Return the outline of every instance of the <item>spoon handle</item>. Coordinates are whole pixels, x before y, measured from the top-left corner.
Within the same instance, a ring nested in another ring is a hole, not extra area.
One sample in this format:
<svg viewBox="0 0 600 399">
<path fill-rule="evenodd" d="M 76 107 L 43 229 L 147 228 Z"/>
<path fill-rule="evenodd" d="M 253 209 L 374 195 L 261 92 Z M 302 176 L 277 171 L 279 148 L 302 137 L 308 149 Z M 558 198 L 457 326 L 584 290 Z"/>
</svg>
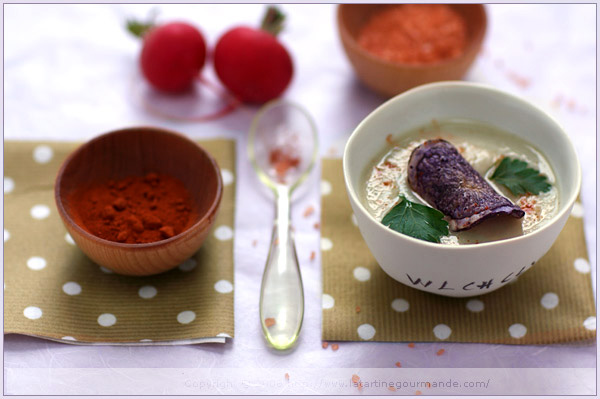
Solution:
<svg viewBox="0 0 600 399">
<path fill-rule="evenodd" d="M 290 224 L 290 190 L 287 186 L 278 185 L 276 189 L 277 199 L 277 216 L 274 226 L 269 253 L 262 280 L 260 296 L 260 317 L 263 331 L 268 342 L 276 349 L 282 350 L 290 348 L 298 337 L 302 324 L 304 312 L 304 297 L 302 280 Z"/>
</svg>

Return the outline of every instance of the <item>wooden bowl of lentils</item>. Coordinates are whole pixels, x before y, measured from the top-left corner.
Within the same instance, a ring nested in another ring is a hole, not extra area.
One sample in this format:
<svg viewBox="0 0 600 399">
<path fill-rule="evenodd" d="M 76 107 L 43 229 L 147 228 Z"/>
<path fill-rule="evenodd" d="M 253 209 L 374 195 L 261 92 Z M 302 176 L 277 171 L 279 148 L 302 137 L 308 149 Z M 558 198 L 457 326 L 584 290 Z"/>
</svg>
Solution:
<svg viewBox="0 0 600 399">
<path fill-rule="evenodd" d="M 103 134 L 82 145 L 65 160 L 58 173 L 55 184 L 55 200 L 60 215 L 69 233 L 82 251 L 96 263 L 120 274 L 141 276 L 160 273 L 171 269 L 190 257 L 200 248 L 214 222 L 221 200 L 223 187 L 220 169 L 212 156 L 199 145 L 180 134 L 153 127 L 134 127 Z"/>
<path fill-rule="evenodd" d="M 384 97 L 391 97 L 419 85 L 436 81 L 455 80 L 462 79 L 474 61 L 481 47 L 486 30 L 487 22 L 485 7 L 480 4 L 342 4 L 338 6 L 337 19 L 339 33 L 344 50 L 358 77 L 365 85 Z"/>
</svg>

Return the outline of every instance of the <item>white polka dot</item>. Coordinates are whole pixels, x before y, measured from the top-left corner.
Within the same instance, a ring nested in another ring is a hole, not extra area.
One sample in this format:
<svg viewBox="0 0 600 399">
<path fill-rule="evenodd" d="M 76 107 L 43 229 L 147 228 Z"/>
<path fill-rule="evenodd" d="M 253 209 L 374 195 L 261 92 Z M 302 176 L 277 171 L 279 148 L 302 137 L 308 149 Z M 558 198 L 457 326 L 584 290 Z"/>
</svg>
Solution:
<svg viewBox="0 0 600 399">
<path fill-rule="evenodd" d="M 138 292 L 139 296 L 144 299 L 150 299 L 156 296 L 157 294 L 157 290 L 154 286 L 148 285 L 140 288 Z"/>
<path fill-rule="evenodd" d="M 82 289 L 81 287 L 78 283 L 74 282 L 68 282 L 64 284 L 62 288 L 64 293 L 68 295 L 77 295 L 81 293 Z"/>
<path fill-rule="evenodd" d="M 181 263 L 178 267 L 181 271 L 187 272 L 192 270 L 197 266 L 197 262 L 195 259 L 191 258 L 190 258 Z"/>
<path fill-rule="evenodd" d="M 144 343 L 153 342 L 153 340 L 151 339 L 140 339 L 139 342 Z"/>
<path fill-rule="evenodd" d="M 353 275 L 356 280 L 363 282 L 369 280 L 371 276 L 371 274 L 370 270 L 364 267 L 360 266 L 357 266 L 353 271 Z"/>
<path fill-rule="evenodd" d="M 232 283 L 226 280 L 220 280 L 215 283 L 214 288 L 217 292 L 222 293 L 229 293 L 233 291 L 233 287 Z"/>
<path fill-rule="evenodd" d="M 355 214 L 353 213 L 351 216 L 351 220 L 353 224 L 353 225 L 358 226 L 358 224 L 357 219 Z"/>
<path fill-rule="evenodd" d="M 68 244 L 75 245 L 75 243 L 72 237 L 69 233 L 66 233 L 65 236 L 65 240 Z"/>
<path fill-rule="evenodd" d="M 404 299 L 400 298 L 399 298 L 392 300 L 391 306 L 394 311 L 399 312 L 406 312 L 409 308 L 410 307 L 409 302 Z"/>
<path fill-rule="evenodd" d="M 547 309 L 551 309 L 555 308 L 558 304 L 559 302 L 559 298 L 557 294 L 552 292 L 545 293 L 542 297 L 540 302 L 543 307 Z"/>
<path fill-rule="evenodd" d="M 221 173 L 224 187 L 225 186 L 230 185 L 234 180 L 234 176 L 232 172 L 227 169 L 221 169 Z"/>
<path fill-rule="evenodd" d="M 508 328 L 510 336 L 517 339 L 521 338 L 526 335 L 527 329 L 525 326 L 519 323 L 514 324 L 512 325 Z"/>
<path fill-rule="evenodd" d="M 105 267 L 101 266 L 100 265 L 100 270 L 104 273 L 109 274 L 113 274 L 113 271 Z"/>
<path fill-rule="evenodd" d="M 451 335 L 452 331 L 450 327 L 444 324 L 439 324 L 434 327 L 433 332 L 437 339 L 444 340 L 446 339 Z"/>
<path fill-rule="evenodd" d="M 117 320 L 114 314 L 106 313 L 100 315 L 97 320 L 99 325 L 105 327 L 109 327 L 115 324 Z"/>
<path fill-rule="evenodd" d="M 4 177 L 4 186 L 3 184 L 5 194 L 9 193 L 13 191 L 15 186 L 14 181 L 12 178 L 8 177 Z"/>
<path fill-rule="evenodd" d="M 63 340 L 70 341 L 77 341 L 77 339 L 71 336 L 64 336 L 60 338 Z"/>
<path fill-rule="evenodd" d="M 196 314 L 192 311 L 181 311 L 177 316 L 177 321 L 182 324 L 188 324 L 195 320 L 196 316 Z"/>
<path fill-rule="evenodd" d="M 39 270 L 44 269 L 47 265 L 45 258 L 35 256 L 30 258 L 27 261 L 27 266 L 32 270 Z"/>
<path fill-rule="evenodd" d="M 333 308 L 335 304 L 335 300 L 334 299 L 331 295 L 327 294 L 323 294 L 322 297 L 322 308 L 325 309 L 329 309 Z"/>
<path fill-rule="evenodd" d="M 33 206 L 30 211 L 30 214 L 33 218 L 38 219 L 42 219 L 47 218 L 50 214 L 50 209 L 47 205 L 40 204 Z"/>
<path fill-rule="evenodd" d="M 480 312 L 484 310 L 484 304 L 481 300 L 473 299 L 471 300 L 470 300 L 466 303 L 466 307 L 469 311 L 474 312 Z"/>
<path fill-rule="evenodd" d="M 34 149 L 33 153 L 33 157 L 36 162 L 41 164 L 48 163 L 53 157 L 53 151 L 49 146 L 45 145 L 39 145 Z"/>
<path fill-rule="evenodd" d="M 327 251 L 332 249 L 333 245 L 332 241 L 329 238 L 323 237 L 321 239 L 320 245 L 321 243 L 321 250 L 323 251 Z"/>
<path fill-rule="evenodd" d="M 322 180 L 320 185 L 321 195 L 324 196 L 328 195 L 331 193 L 332 189 L 331 183 L 330 182 L 326 180 Z"/>
<path fill-rule="evenodd" d="M 582 218 L 584 215 L 584 210 L 582 204 L 578 202 L 575 202 L 572 209 L 571 216 L 579 218 Z"/>
<path fill-rule="evenodd" d="M 583 326 L 588 330 L 596 331 L 596 318 L 595 316 L 591 316 L 587 318 L 586 318 L 584 322 L 583 321 Z"/>
<path fill-rule="evenodd" d="M 228 226 L 220 226 L 215 230 L 214 234 L 217 239 L 222 241 L 226 241 L 232 239 L 233 237 L 233 230 Z"/>
<path fill-rule="evenodd" d="M 372 325 L 368 324 L 363 324 L 358 327 L 357 332 L 360 338 L 364 340 L 369 340 L 373 338 L 376 332 L 375 328 Z"/>
<path fill-rule="evenodd" d="M 4 242 L 8 241 L 10 238 L 10 234 L 8 230 L 4 229 Z"/>
<path fill-rule="evenodd" d="M 222 332 L 223 333 L 219 333 L 215 336 L 217 337 L 232 338 L 229 334 Z"/>
<path fill-rule="evenodd" d="M 574 266 L 575 268 L 578 272 L 586 274 L 586 273 L 590 273 L 591 269 L 591 267 L 589 263 L 586 259 L 582 258 L 577 258 L 574 262 Z"/>
<path fill-rule="evenodd" d="M 38 319 L 42 317 L 42 310 L 38 307 L 33 306 L 29 306 L 24 309 L 23 313 L 26 318 L 33 320 Z"/>
</svg>

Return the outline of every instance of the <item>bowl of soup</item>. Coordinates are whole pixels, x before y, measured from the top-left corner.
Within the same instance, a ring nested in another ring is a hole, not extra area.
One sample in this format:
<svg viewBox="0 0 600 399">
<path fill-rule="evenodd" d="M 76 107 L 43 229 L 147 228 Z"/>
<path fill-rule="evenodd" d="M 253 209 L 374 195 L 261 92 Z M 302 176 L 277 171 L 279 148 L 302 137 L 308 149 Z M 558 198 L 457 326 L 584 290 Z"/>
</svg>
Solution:
<svg viewBox="0 0 600 399">
<path fill-rule="evenodd" d="M 446 296 L 465 297 L 489 293 L 515 280 L 530 268 L 549 250 L 564 226 L 580 189 L 581 171 L 575 150 L 566 133 L 549 115 L 521 98 L 484 85 L 464 82 L 440 82 L 417 87 L 389 100 L 366 117 L 356 128 L 347 142 L 343 158 L 344 177 L 349 198 L 361 233 L 368 247 L 383 270 L 394 279 L 413 288 Z"/>
</svg>

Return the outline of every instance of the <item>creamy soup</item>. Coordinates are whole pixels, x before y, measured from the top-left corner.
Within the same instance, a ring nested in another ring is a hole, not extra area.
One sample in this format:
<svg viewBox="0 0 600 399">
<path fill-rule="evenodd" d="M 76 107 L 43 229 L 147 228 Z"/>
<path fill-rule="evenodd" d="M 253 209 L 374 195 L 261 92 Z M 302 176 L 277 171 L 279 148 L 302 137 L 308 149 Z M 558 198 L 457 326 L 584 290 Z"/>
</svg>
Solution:
<svg viewBox="0 0 600 399">
<path fill-rule="evenodd" d="M 441 238 L 441 243 L 450 245 L 471 244 L 494 241 L 531 233 L 542 226 L 555 215 L 558 209 L 558 195 L 555 176 L 549 163 L 541 153 L 531 144 L 519 137 L 477 121 L 452 119 L 453 120 L 435 121 L 430 124 L 398 136 L 388 136 L 385 150 L 374 160 L 373 165 L 366 173 L 362 190 L 364 203 L 371 214 L 379 221 L 399 202 L 399 196 L 403 195 L 410 201 L 430 206 L 417 194 L 410 187 L 407 180 L 407 171 L 409 159 L 413 150 L 427 140 L 441 138 L 451 143 L 470 164 L 496 191 L 510 200 L 525 212 L 525 217 L 518 219 L 508 216 L 500 216 L 486 220 L 468 230 L 453 232 Z M 539 170 L 548 180 L 552 187 L 549 191 L 534 195 L 515 196 L 505 187 L 490 180 L 498 161 L 503 157 L 516 158 L 525 161 L 529 167 Z"/>
</svg>

